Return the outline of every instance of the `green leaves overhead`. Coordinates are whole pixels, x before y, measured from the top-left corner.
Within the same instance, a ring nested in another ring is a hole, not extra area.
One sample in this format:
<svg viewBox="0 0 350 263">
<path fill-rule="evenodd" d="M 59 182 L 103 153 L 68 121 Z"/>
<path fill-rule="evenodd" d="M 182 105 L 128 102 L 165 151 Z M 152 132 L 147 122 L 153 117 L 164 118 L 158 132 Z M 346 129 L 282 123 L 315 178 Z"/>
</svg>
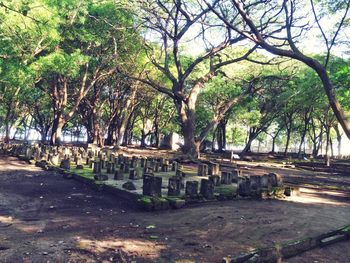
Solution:
<svg viewBox="0 0 350 263">
<path fill-rule="evenodd" d="M 89 61 L 89 57 L 85 55 L 81 54 L 80 49 L 71 54 L 64 53 L 63 51 L 58 51 L 42 57 L 38 59 L 38 61 L 33 64 L 32 67 L 37 73 L 40 77 L 50 76 L 51 74 L 55 74 L 64 75 L 68 77 L 73 77 L 73 78 L 78 76 L 81 68 L 81 66 L 85 65 Z"/>
</svg>

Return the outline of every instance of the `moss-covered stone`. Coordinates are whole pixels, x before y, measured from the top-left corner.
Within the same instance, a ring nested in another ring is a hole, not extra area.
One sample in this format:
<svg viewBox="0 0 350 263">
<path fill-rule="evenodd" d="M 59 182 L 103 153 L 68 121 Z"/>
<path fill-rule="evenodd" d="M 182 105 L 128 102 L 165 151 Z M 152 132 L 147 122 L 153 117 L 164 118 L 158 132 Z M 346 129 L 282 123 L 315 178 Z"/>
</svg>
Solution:
<svg viewBox="0 0 350 263">
<path fill-rule="evenodd" d="M 137 200 L 137 202 L 140 208 L 147 211 L 151 211 L 154 210 L 154 206 L 152 200 L 152 198 L 147 196 L 143 196 Z"/>
<path fill-rule="evenodd" d="M 186 201 L 183 199 L 172 197 L 167 197 L 164 199 L 168 200 L 170 207 L 176 209 L 182 208 L 184 205 L 185 207 Z"/>
<path fill-rule="evenodd" d="M 273 196 L 280 198 L 284 198 L 285 197 L 284 192 L 285 192 L 285 188 L 283 187 L 274 187 L 273 186 L 272 191 Z"/>
<path fill-rule="evenodd" d="M 137 202 L 140 208 L 147 211 L 164 210 L 168 209 L 170 208 L 170 204 L 168 200 L 166 198 L 156 197 L 147 196 L 143 196 L 137 200 Z"/>
<path fill-rule="evenodd" d="M 154 207 L 154 210 L 165 210 L 169 208 L 169 203 L 167 199 L 159 197 L 153 197 L 152 199 Z"/>
</svg>

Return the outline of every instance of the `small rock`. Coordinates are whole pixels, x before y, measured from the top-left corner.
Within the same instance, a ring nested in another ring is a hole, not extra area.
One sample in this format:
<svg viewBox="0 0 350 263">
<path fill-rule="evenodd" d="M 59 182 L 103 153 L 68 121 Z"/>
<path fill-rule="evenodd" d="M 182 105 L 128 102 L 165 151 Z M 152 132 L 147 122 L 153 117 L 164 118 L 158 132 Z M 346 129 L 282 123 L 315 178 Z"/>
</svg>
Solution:
<svg viewBox="0 0 350 263">
<path fill-rule="evenodd" d="M 136 188 L 133 182 L 128 181 L 128 182 L 125 183 L 121 186 L 124 188 L 128 190 L 136 190 Z"/>
</svg>

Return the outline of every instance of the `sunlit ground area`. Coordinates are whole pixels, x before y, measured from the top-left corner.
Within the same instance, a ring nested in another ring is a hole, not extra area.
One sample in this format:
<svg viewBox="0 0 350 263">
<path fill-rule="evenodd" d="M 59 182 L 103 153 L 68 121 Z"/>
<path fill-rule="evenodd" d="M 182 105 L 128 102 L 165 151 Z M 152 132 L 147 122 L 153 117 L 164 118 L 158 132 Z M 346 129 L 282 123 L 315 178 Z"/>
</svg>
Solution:
<svg viewBox="0 0 350 263">
<path fill-rule="evenodd" d="M 1 231 L 0 235 L 1 257 L 4 262 L 19 262 L 26 261 L 41 262 L 52 261 L 91 262 L 101 261 L 120 262 L 196 262 L 220 262 L 223 256 L 234 255 L 264 246 L 268 246 L 319 234 L 347 224 L 350 213 L 349 192 L 325 189 L 301 188 L 300 195 L 279 200 L 243 200 L 218 202 L 190 207 L 182 209 L 148 213 L 140 211 L 127 202 L 101 192 L 97 192 L 86 186 L 71 180 L 65 180 L 60 176 L 50 172 L 40 171 L 25 163 L 12 158 L 2 157 L 0 164 L 0 223 Z M 337 251 L 342 254 L 338 262 L 348 253 L 344 246 L 335 244 L 332 253 L 325 252 L 328 257 Z M 308 251 L 307 258 L 314 259 L 316 255 Z M 319 259 L 323 254 L 322 250 L 316 250 Z"/>
</svg>

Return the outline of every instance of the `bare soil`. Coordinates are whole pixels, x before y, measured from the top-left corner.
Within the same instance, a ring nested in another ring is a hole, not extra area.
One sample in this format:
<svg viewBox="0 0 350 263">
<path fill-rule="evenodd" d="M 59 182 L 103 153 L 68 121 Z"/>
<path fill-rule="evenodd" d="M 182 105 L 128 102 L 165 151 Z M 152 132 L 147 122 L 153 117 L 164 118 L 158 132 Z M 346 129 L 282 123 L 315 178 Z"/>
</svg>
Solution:
<svg viewBox="0 0 350 263">
<path fill-rule="evenodd" d="M 224 256 L 235 255 L 258 247 L 269 246 L 279 242 L 284 242 L 318 234 L 350 223 L 350 192 L 346 189 L 339 189 L 341 182 L 338 177 L 312 174 L 308 171 L 259 166 L 251 164 L 240 164 L 247 167 L 246 172 L 254 172 L 279 171 L 287 180 L 294 177 L 308 181 L 306 185 L 300 196 L 283 200 L 270 200 L 262 201 L 244 200 L 219 202 L 197 205 L 179 210 L 149 213 L 140 211 L 126 200 L 119 200 L 115 197 L 106 193 L 97 191 L 76 181 L 63 179 L 61 175 L 41 170 L 11 157 L 0 156 L 0 262 L 189 262 L 220 262 Z M 287 261 L 289 262 L 350 262 L 349 240 L 324 248 L 311 251 Z M 331 189 L 321 187 L 326 179 L 335 186 Z"/>
</svg>

